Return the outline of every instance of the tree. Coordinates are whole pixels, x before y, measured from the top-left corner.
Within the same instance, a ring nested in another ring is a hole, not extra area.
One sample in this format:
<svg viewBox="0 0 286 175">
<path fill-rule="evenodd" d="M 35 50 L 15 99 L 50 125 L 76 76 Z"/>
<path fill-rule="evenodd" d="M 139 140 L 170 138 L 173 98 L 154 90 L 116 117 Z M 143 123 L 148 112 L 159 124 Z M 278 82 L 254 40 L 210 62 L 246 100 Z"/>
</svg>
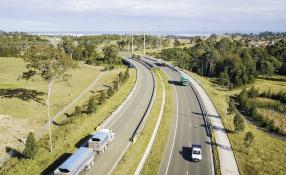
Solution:
<svg viewBox="0 0 286 175">
<path fill-rule="evenodd" d="M 262 60 L 258 62 L 257 68 L 259 73 L 265 78 L 268 76 L 269 77 L 273 75 L 275 69 L 274 68 L 272 64 L 270 64 L 272 63 L 266 60 Z"/>
<path fill-rule="evenodd" d="M 111 97 L 114 93 L 113 89 L 111 88 L 113 87 L 109 87 L 107 93 L 108 97 Z"/>
<path fill-rule="evenodd" d="M 113 87 L 114 91 L 118 91 L 118 87 L 119 89 L 118 84 L 118 79 L 117 81 L 113 81 Z"/>
<path fill-rule="evenodd" d="M 24 148 L 23 155 L 24 153 L 25 157 L 30 158 L 34 158 L 34 157 L 36 153 L 36 141 L 33 133 L 31 132 L 29 132 L 25 145 L 25 150 Z"/>
<path fill-rule="evenodd" d="M 175 39 L 174 43 L 174 47 L 179 47 L 181 44 L 179 40 L 177 39 Z"/>
<path fill-rule="evenodd" d="M 39 74 L 48 84 L 48 93 L 46 103 L 49 122 L 50 149 L 51 153 L 52 151 L 52 138 L 51 129 L 50 106 L 50 98 L 52 83 L 56 80 L 58 80 L 67 76 L 66 72 L 71 68 L 76 68 L 76 65 L 71 58 L 71 57 L 61 50 L 56 48 L 53 48 L 49 46 L 32 46 L 25 56 L 24 59 L 28 64 L 27 63 L 28 72 L 30 71 L 34 71 L 37 73 L 33 75 Z M 28 77 L 31 78 L 32 76 Z"/>
<path fill-rule="evenodd" d="M 94 113 L 96 110 L 96 102 L 94 97 L 91 97 L 88 102 L 87 113 L 90 114 Z"/>
<path fill-rule="evenodd" d="M 233 121 L 235 129 L 235 130 L 238 134 L 239 132 L 244 130 L 245 127 L 243 118 L 240 116 L 242 115 L 236 114 L 234 117 Z"/>
<path fill-rule="evenodd" d="M 244 140 L 244 145 L 247 147 L 251 146 L 252 142 L 253 144 L 254 137 L 253 133 L 249 131 L 249 132 L 246 133 Z"/>
<path fill-rule="evenodd" d="M 114 45 L 108 45 L 110 46 L 105 46 L 102 51 L 103 51 L 104 57 L 104 62 L 108 64 L 118 64 L 122 61 L 121 60 L 119 56 L 119 54 L 118 47 Z"/>
<path fill-rule="evenodd" d="M 99 104 L 103 104 L 106 100 L 106 96 L 104 92 L 102 91 L 100 94 L 99 100 Z"/>
</svg>

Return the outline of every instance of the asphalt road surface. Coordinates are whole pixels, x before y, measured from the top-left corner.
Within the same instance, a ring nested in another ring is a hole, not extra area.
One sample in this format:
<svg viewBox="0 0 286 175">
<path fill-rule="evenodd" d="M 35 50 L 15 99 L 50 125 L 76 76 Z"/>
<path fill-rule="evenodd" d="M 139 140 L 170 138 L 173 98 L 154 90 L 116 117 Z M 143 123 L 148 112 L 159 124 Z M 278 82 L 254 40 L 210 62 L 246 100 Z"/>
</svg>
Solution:
<svg viewBox="0 0 286 175">
<path fill-rule="evenodd" d="M 80 174 L 101 175 L 110 174 L 112 170 L 120 159 L 126 149 L 130 143 L 129 141 L 135 129 L 143 115 L 145 111 L 152 96 L 152 92 L 154 84 L 152 77 L 151 71 L 141 64 L 133 60 L 130 61 L 136 66 L 138 73 L 138 82 L 137 87 L 132 96 L 129 100 L 114 118 L 108 123 L 106 125 L 107 128 L 111 128 L 115 133 L 115 138 L 105 153 L 101 154 L 96 154 L 95 159 L 95 163 L 93 167 L 88 171 L 84 171 Z"/>
<path fill-rule="evenodd" d="M 206 175 L 213 174 L 211 147 L 205 128 L 201 110 L 197 99 L 191 87 L 189 86 L 181 86 L 179 83 L 180 77 L 179 73 L 175 71 L 168 67 L 162 66 L 161 68 L 167 75 L 169 79 L 169 83 L 173 84 L 174 88 L 175 108 L 175 112 L 170 133 L 168 142 L 160 167 L 160 175 L 189 175 L 187 174 L 196 175 Z M 202 160 L 199 162 L 191 162 L 191 144 L 202 144 Z M 147 61 L 151 62 L 150 60 Z"/>
</svg>

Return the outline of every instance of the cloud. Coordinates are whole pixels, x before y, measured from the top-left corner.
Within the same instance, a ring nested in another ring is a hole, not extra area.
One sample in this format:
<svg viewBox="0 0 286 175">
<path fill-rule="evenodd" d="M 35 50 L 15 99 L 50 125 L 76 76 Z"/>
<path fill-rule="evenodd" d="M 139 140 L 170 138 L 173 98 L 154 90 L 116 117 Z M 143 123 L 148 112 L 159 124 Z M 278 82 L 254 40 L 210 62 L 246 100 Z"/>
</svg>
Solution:
<svg viewBox="0 0 286 175">
<path fill-rule="evenodd" d="M 154 28 L 155 27 L 146 25 L 162 25 L 163 30 L 173 29 L 180 30 L 188 30 L 191 28 L 212 28 L 211 25 L 218 26 L 213 28 L 220 28 L 225 29 L 225 26 L 233 26 L 237 27 L 241 24 L 241 29 L 245 29 L 249 26 L 259 30 L 259 25 L 262 29 L 271 28 L 271 24 L 273 24 L 272 29 L 285 30 L 286 26 L 286 15 L 284 7 L 286 7 L 286 0 L 247 0 L 189 0 L 47 0 L 28 0 L 24 1 L 20 0 L 10 0 L 9 3 L 0 1 L 0 26 L 7 26 L 4 20 L 19 21 L 22 26 L 21 21 L 35 21 L 31 27 L 34 29 L 37 21 L 42 21 L 48 24 L 52 24 L 50 28 L 57 28 L 62 29 L 66 26 L 70 26 L 70 28 L 79 29 L 80 27 L 84 29 L 99 29 L 118 28 L 125 29 L 124 25 L 128 25 L 133 23 L 139 26 L 143 26 L 142 30 Z M 38 29 L 43 26 L 48 30 L 48 25 L 39 23 Z M 25 28 L 32 25 L 28 23 Z"/>
</svg>

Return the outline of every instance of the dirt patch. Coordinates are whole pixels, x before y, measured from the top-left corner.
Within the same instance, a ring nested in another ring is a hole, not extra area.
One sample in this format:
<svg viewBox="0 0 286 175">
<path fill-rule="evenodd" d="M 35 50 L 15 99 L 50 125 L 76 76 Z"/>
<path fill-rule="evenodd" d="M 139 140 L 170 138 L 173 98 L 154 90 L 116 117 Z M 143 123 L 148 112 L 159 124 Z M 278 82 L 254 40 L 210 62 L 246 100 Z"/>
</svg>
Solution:
<svg viewBox="0 0 286 175">
<path fill-rule="evenodd" d="M 33 121 L 35 122 L 28 121 L 30 120 L 24 119 L 14 118 L 13 116 L 9 115 L 1 115 L 0 113 L 0 168 L 3 164 L 9 157 L 8 153 L 6 151 L 7 148 L 10 148 L 18 150 L 19 152 L 23 151 L 24 147 L 24 141 L 26 137 L 29 132 L 33 132 L 35 134 L 36 138 L 39 138 L 45 131 L 40 124 L 40 123 Z"/>
</svg>

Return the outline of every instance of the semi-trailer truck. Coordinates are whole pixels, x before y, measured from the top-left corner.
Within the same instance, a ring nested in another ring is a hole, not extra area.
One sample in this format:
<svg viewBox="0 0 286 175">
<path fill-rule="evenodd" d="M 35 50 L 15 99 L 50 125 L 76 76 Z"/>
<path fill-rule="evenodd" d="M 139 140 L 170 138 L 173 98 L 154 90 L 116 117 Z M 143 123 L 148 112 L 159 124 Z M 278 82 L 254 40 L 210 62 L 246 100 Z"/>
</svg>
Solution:
<svg viewBox="0 0 286 175">
<path fill-rule="evenodd" d="M 88 147 L 92 149 L 98 153 L 104 153 L 107 148 L 107 147 L 113 140 L 115 136 L 114 132 L 108 129 L 100 129 L 102 130 L 98 131 L 92 135 L 88 142 Z"/>
<path fill-rule="evenodd" d="M 95 153 L 92 149 L 85 147 L 81 147 L 71 156 L 54 171 L 54 175 L 78 175 L 82 170 L 86 170 L 90 169 L 90 167 L 94 165 L 94 159 Z"/>
</svg>

